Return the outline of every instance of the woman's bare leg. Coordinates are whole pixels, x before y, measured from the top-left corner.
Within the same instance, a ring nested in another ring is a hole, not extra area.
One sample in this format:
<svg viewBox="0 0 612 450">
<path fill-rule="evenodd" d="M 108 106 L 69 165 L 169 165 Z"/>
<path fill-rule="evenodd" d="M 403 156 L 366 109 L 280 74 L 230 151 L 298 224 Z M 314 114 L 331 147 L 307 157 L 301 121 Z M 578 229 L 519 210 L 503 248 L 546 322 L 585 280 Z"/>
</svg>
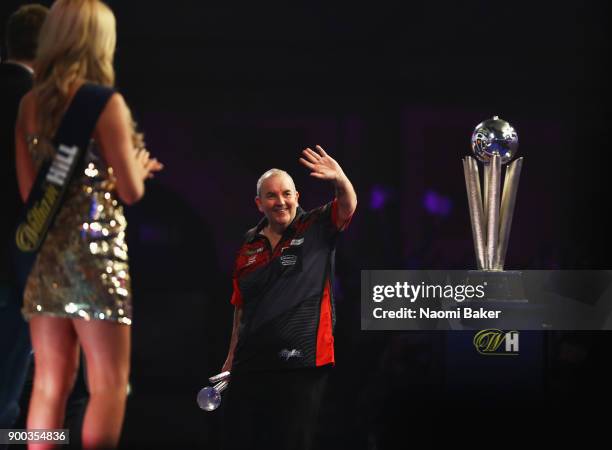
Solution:
<svg viewBox="0 0 612 450">
<path fill-rule="evenodd" d="M 128 326 L 102 320 L 84 321 L 75 319 L 73 323 L 85 355 L 87 366 L 87 375 L 90 397 L 84 419 L 82 435 L 82 442 L 83 448 L 114 448 L 118 445 L 125 412 L 130 359 L 130 327 Z"/>
<path fill-rule="evenodd" d="M 35 368 L 33 388 L 28 412 L 27 425 L 28 429 L 54 429 L 63 428 L 66 402 L 74 384 L 79 362 L 79 349 L 76 334 L 70 319 L 52 317 L 41 315 L 30 318 L 30 328 L 32 345 L 34 352 Z M 29 444 L 30 449 L 43 449 L 52 447 L 45 444 Z"/>
</svg>

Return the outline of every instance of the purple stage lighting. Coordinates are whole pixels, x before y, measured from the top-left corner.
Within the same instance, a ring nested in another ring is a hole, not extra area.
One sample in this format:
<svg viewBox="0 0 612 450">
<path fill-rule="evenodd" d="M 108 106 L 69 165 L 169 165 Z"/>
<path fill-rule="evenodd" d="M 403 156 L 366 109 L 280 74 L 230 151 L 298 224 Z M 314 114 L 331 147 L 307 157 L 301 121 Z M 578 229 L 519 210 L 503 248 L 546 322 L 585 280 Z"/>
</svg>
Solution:
<svg viewBox="0 0 612 450">
<path fill-rule="evenodd" d="M 389 193 L 381 186 L 373 186 L 371 191 L 370 198 L 370 209 L 374 210 L 378 210 L 383 209 L 389 197 Z"/>
<path fill-rule="evenodd" d="M 428 190 L 425 194 L 423 199 L 423 203 L 425 208 L 430 214 L 439 216 L 446 217 L 450 214 L 452 208 L 452 204 L 451 199 L 447 197 L 440 194 L 432 190 Z"/>
</svg>

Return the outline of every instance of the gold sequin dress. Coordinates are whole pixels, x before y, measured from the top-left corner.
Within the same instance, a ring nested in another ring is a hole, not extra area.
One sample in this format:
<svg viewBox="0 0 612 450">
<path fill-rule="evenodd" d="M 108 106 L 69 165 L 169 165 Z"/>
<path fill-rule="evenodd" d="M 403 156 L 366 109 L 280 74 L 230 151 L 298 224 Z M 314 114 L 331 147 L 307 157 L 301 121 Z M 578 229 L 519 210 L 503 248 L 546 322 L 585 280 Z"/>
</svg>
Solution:
<svg viewBox="0 0 612 450">
<path fill-rule="evenodd" d="M 84 170 L 75 176 L 68 189 L 64 203 L 38 254 L 26 284 L 24 295 L 23 314 L 27 321 L 32 315 L 39 314 L 88 320 L 105 320 L 130 325 L 132 318 L 131 293 L 127 249 L 125 238 L 126 220 L 123 213 L 123 208 L 116 198 L 112 168 L 106 165 L 95 144 L 92 140 L 87 151 Z M 55 151 L 48 141 L 29 135 L 28 140 L 30 153 L 38 168 L 45 159 L 53 157 Z"/>
</svg>

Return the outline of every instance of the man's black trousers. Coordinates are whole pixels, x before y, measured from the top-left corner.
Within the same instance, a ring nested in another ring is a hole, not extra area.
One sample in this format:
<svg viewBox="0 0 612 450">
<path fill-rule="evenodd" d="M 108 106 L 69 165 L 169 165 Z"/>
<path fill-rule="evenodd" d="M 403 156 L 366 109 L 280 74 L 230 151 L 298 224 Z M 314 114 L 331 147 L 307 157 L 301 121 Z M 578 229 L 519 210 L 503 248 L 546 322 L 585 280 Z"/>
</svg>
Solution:
<svg viewBox="0 0 612 450">
<path fill-rule="evenodd" d="M 223 394 L 222 408 L 223 416 L 223 424 L 222 449 L 227 450 L 261 449 L 306 450 L 313 449 L 315 444 L 321 400 L 324 393 L 330 367 L 326 367 L 276 371 L 262 371 L 233 374 L 228 388 Z"/>
</svg>

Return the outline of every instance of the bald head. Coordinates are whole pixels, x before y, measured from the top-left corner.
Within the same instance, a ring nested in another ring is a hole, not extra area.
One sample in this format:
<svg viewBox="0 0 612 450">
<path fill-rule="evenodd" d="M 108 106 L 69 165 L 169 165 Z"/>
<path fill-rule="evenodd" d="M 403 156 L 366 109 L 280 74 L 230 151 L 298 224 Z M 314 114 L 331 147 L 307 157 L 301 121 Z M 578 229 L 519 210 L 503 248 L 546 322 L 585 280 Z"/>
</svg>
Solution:
<svg viewBox="0 0 612 450">
<path fill-rule="evenodd" d="M 257 191 L 257 196 L 260 197 L 261 195 L 261 189 L 264 182 L 265 181 L 270 178 L 279 176 L 282 177 L 286 177 L 293 188 L 293 191 L 296 191 L 295 183 L 290 175 L 286 171 L 276 168 L 272 168 L 267 171 L 261 175 L 257 182 L 257 186 L 256 187 Z"/>
</svg>

